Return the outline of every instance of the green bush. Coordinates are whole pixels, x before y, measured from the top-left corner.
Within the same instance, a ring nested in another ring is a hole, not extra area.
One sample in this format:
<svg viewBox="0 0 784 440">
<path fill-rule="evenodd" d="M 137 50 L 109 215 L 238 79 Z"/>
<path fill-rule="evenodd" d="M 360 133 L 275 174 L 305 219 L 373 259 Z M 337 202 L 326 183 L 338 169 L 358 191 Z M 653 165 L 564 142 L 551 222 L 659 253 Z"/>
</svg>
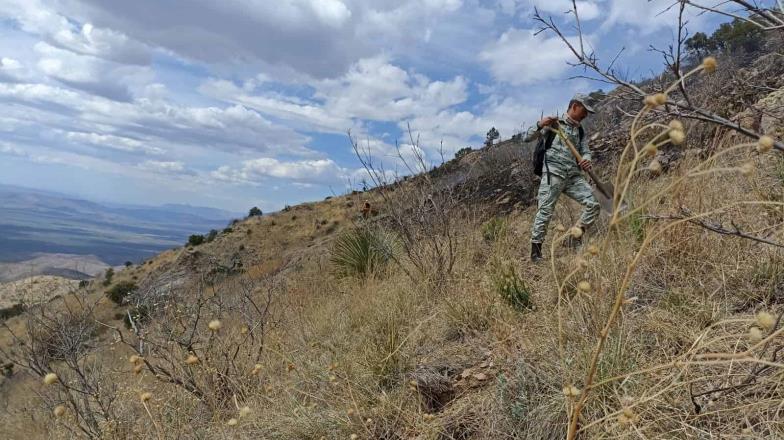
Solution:
<svg viewBox="0 0 784 440">
<path fill-rule="evenodd" d="M 507 224 L 505 219 L 499 217 L 495 217 L 483 224 L 482 229 L 482 234 L 484 239 L 489 242 L 495 242 L 502 238 L 506 234 Z"/>
<path fill-rule="evenodd" d="M 214 229 L 210 230 L 205 239 L 207 243 L 209 243 L 213 241 L 217 236 L 218 235 L 218 231 Z"/>
<path fill-rule="evenodd" d="M 122 304 L 125 298 L 131 293 L 136 290 L 137 287 L 135 283 L 131 281 L 121 281 L 108 290 L 106 292 L 107 297 L 112 301 L 117 304 Z"/>
<path fill-rule="evenodd" d="M 512 263 L 500 264 L 493 275 L 493 283 L 498 294 L 511 306 L 520 312 L 531 308 L 532 306 L 530 295 L 530 290 L 524 281 L 518 275 Z"/>
<path fill-rule="evenodd" d="M 249 210 L 248 218 L 249 217 L 262 216 L 263 214 L 263 212 L 258 207 L 254 207 Z"/>
<path fill-rule="evenodd" d="M 190 236 L 189 235 L 188 244 L 192 246 L 197 246 L 203 244 L 205 241 L 205 236 L 203 235 L 198 234 L 194 234 Z"/>
<path fill-rule="evenodd" d="M 348 230 L 339 235 L 336 239 L 332 250 L 331 261 L 335 267 L 337 275 L 343 277 L 351 276 L 364 277 L 368 276 L 382 268 L 392 259 L 398 251 L 398 241 L 394 234 L 379 228 L 367 227 L 361 227 Z"/>
<path fill-rule="evenodd" d="M 114 268 L 110 267 L 106 269 L 103 284 L 105 286 L 109 286 L 112 282 L 112 281 L 114 274 Z"/>
</svg>

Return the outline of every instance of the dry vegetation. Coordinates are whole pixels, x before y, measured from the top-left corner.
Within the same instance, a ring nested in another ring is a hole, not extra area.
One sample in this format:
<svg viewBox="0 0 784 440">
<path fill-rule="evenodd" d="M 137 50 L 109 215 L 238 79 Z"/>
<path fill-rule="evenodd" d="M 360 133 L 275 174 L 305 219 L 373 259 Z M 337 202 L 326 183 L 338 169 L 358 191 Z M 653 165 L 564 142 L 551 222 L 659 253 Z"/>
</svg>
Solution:
<svg viewBox="0 0 784 440">
<path fill-rule="evenodd" d="M 718 129 L 709 148 L 693 141 L 706 122 L 673 119 L 664 105 L 678 93 L 678 82 L 644 99 L 623 125 L 626 135 L 604 167 L 615 169 L 616 205 L 626 202 L 629 208 L 601 221 L 578 252 L 561 247 L 578 210 L 571 202 L 558 205 L 547 264 L 528 265 L 526 254 L 533 209 L 522 207 L 500 217 L 476 213 L 503 211 L 496 203 L 471 205 L 464 191 L 445 192 L 440 180 L 429 174 L 363 194 L 343 196 L 240 222 L 206 245 L 168 252 L 146 264 L 117 273 L 114 283 L 133 280 L 139 286 L 119 307 L 108 300 L 99 281 L 4 323 L 0 344 L 3 363 L 7 362 L 0 433 L 9 438 L 145 438 L 351 439 L 774 438 L 784 438 L 784 364 L 780 358 L 784 345 L 784 197 L 783 159 L 772 138 L 751 139 Z M 663 169 L 658 152 L 679 150 L 679 159 Z M 380 212 L 366 220 L 358 212 L 366 199 Z M 707 61 L 685 76 L 710 74 L 714 62 Z"/>
</svg>

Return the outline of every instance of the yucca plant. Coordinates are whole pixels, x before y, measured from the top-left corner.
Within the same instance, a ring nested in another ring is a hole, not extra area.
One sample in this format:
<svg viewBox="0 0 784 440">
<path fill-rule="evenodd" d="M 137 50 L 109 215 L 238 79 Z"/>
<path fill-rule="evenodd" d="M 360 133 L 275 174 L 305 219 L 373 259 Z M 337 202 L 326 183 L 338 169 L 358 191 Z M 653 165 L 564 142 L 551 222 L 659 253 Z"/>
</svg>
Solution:
<svg viewBox="0 0 784 440">
<path fill-rule="evenodd" d="M 496 290 L 503 299 L 511 306 L 519 311 L 527 310 L 532 308 L 530 294 L 530 290 L 526 283 L 520 278 L 512 263 L 499 263 L 493 275 L 492 280 Z"/>
<path fill-rule="evenodd" d="M 353 276 L 363 278 L 377 272 L 393 259 L 398 250 L 398 242 L 396 237 L 393 233 L 377 227 L 364 226 L 347 230 L 338 236 L 332 249 L 331 260 L 338 276 L 343 277 Z"/>
</svg>

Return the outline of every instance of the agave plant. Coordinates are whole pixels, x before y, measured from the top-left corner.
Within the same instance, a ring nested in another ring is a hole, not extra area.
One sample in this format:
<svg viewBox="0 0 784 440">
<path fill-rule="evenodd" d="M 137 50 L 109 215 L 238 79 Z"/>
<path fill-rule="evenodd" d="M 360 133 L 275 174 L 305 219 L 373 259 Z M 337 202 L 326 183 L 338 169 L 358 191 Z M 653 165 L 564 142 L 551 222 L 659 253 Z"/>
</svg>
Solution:
<svg viewBox="0 0 784 440">
<path fill-rule="evenodd" d="M 397 238 L 393 233 L 377 227 L 364 226 L 346 230 L 336 238 L 332 251 L 331 261 L 335 268 L 338 276 L 345 277 L 351 276 L 366 277 L 376 272 L 385 266 L 397 254 L 399 245 Z"/>
</svg>

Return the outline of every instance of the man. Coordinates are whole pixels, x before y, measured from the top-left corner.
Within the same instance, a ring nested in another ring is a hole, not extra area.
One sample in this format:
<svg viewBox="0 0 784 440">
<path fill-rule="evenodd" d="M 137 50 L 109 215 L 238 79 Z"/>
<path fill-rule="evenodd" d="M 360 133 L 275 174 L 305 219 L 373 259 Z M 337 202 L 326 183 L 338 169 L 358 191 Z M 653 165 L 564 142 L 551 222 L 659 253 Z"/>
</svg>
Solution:
<svg viewBox="0 0 784 440">
<path fill-rule="evenodd" d="M 594 112 L 586 95 L 576 94 L 570 102 L 566 115 L 561 119 L 554 116 L 545 117 L 526 132 L 525 141 L 530 142 L 545 136 L 551 128 L 560 128 L 564 134 L 584 158 L 579 164 L 568 147 L 558 135 L 554 136 L 551 146 L 546 150 L 543 173 L 538 193 L 538 209 L 532 229 L 531 261 L 536 262 L 542 260 L 542 244 L 558 198 L 563 193 L 583 205 L 583 211 L 577 227 L 584 231 L 593 224 L 599 215 L 600 205 L 592 193 L 591 187 L 583 176 L 582 170 L 591 170 L 591 153 L 585 142 L 585 134 L 581 127 L 581 123 L 588 115 Z M 579 245 L 581 240 L 576 237 L 574 244 Z"/>
</svg>

